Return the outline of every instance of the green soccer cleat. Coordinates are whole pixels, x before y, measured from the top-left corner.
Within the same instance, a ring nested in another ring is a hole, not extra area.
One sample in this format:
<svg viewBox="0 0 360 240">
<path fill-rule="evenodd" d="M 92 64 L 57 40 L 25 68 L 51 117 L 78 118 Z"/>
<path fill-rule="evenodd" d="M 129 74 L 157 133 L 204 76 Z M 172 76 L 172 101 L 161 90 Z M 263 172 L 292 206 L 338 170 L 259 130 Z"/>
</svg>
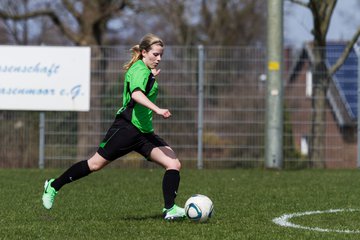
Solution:
<svg viewBox="0 0 360 240">
<path fill-rule="evenodd" d="M 44 192 L 42 197 L 43 205 L 46 209 L 51 209 L 54 202 L 54 199 L 58 192 L 52 187 L 51 188 L 51 183 L 56 179 L 49 179 L 51 180 L 46 180 L 44 186 Z"/>
<path fill-rule="evenodd" d="M 185 212 L 184 208 L 182 208 L 174 204 L 174 206 L 172 208 L 168 209 L 164 208 L 163 211 L 164 219 L 167 220 L 173 220 L 184 219 L 186 215 L 185 216 Z"/>
</svg>

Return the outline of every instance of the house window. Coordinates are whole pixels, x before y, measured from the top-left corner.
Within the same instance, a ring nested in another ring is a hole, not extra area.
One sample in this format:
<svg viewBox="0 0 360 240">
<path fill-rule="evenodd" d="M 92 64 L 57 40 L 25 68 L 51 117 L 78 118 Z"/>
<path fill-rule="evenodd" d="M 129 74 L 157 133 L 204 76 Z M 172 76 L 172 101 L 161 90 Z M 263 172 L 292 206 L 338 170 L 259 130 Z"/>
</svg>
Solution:
<svg viewBox="0 0 360 240">
<path fill-rule="evenodd" d="M 306 97 L 311 97 L 312 95 L 312 84 L 313 86 L 312 79 L 312 73 L 311 71 L 307 71 L 306 74 Z"/>
<path fill-rule="evenodd" d="M 302 136 L 301 139 L 301 155 L 306 156 L 308 156 L 309 152 L 309 150 L 308 137 L 306 136 Z"/>
</svg>

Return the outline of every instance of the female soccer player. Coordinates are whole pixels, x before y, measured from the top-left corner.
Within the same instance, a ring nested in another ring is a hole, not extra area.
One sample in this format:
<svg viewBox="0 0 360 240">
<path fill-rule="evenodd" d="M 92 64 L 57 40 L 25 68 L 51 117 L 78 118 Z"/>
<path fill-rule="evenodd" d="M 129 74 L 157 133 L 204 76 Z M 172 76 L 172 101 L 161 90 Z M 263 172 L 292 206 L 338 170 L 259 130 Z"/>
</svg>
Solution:
<svg viewBox="0 0 360 240">
<path fill-rule="evenodd" d="M 158 107 L 155 103 L 158 91 L 158 84 L 155 78 L 161 71 L 157 67 L 161 60 L 164 49 L 163 41 L 158 37 L 152 34 L 147 34 L 142 39 L 140 44 L 132 47 L 132 59 L 123 67 L 126 70 L 123 95 L 123 106 L 118 110 L 115 120 L 107 132 L 97 151 L 90 159 L 78 162 L 73 165 L 60 176 L 55 179 L 45 180 L 44 191 L 42 198 L 45 209 L 51 209 L 53 205 L 55 197 L 60 189 L 66 184 L 84 177 L 93 172 L 101 169 L 114 160 L 132 151 L 138 152 L 150 161 L 157 163 L 165 169 L 162 186 L 164 201 L 164 207 L 163 212 L 165 220 L 172 220 L 185 217 L 185 213 L 184 209 L 179 207 L 175 204 L 175 200 L 180 181 L 180 177 L 179 172 L 181 167 L 181 163 L 172 149 L 164 140 L 154 133 L 152 121 L 152 116 L 153 112 L 161 116 L 166 119 L 171 116 L 170 110 Z"/>
</svg>

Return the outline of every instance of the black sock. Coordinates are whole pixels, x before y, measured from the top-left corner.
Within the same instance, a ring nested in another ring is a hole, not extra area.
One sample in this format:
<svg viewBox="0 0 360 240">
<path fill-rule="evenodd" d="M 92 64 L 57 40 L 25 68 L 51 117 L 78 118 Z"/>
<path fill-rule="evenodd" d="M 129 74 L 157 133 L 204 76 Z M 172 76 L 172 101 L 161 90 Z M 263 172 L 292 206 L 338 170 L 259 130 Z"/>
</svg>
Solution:
<svg viewBox="0 0 360 240">
<path fill-rule="evenodd" d="M 72 182 L 88 175 L 91 173 L 90 169 L 88 165 L 87 160 L 83 160 L 83 161 L 78 162 L 73 165 L 67 170 L 59 177 L 54 180 L 51 184 L 51 185 L 56 191 L 60 190 L 61 187 L 66 184 Z"/>
<path fill-rule="evenodd" d="M 162 185 L 164 200 L 166 210 L 170 208 L 174 205 L 180 181 L 180 175 L 178 170 L 167 170 L 164 175 Z"/>
</svg>

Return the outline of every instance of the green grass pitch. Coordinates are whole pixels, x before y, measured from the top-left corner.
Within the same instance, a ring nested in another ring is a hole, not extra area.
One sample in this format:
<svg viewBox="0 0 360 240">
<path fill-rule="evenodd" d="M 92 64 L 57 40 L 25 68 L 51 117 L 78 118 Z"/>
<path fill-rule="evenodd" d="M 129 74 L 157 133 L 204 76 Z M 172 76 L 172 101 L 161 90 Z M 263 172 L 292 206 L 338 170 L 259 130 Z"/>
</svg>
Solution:
<svg viewBox="0 0 360 240">
<path fill-rule="evenodd" d="M 184 169 L 181 174 L 181 182 L 177 203 L 182 206 L 188 197 L 196 193 L 206 194 L 214 201 L 215 213 L 211 220 L 203 224 L 197 224 L 187 220 L 176 222 L 166 222 L 161 218 L 162 202 L 161 184 L 163 171 L 159 169 L 111 169 L 110 167 L 64 187 L 58 194 L 53 208 L 49 211 L 44 209 L 41 202 L 44 180 L 49 177 L 54 177 L 60 174 L 63 170 L 32 170 L 0 169 L 0 239 L 177 239 L 257 239 L 261 240 L 272 239 L 328 239 L 360 239 L 360 233 L 353 233 L 360 230 L 360 211 L 317 214 L 298 217 L 291 220 L 295 224 L 314 228 L 329 229 L 325 232 L 278 226 L 272 220 L 285 214 L 313 211 L 325 211 L 331 209 L 360 209 L 360 172 L 356 170 L 309 170 L 291 171 L 251 170 L 236 169 L 228 170 L 194 170 Z M 332 229 L 349 230 L 350 233 L 333 232 Z"/>
</svg>

